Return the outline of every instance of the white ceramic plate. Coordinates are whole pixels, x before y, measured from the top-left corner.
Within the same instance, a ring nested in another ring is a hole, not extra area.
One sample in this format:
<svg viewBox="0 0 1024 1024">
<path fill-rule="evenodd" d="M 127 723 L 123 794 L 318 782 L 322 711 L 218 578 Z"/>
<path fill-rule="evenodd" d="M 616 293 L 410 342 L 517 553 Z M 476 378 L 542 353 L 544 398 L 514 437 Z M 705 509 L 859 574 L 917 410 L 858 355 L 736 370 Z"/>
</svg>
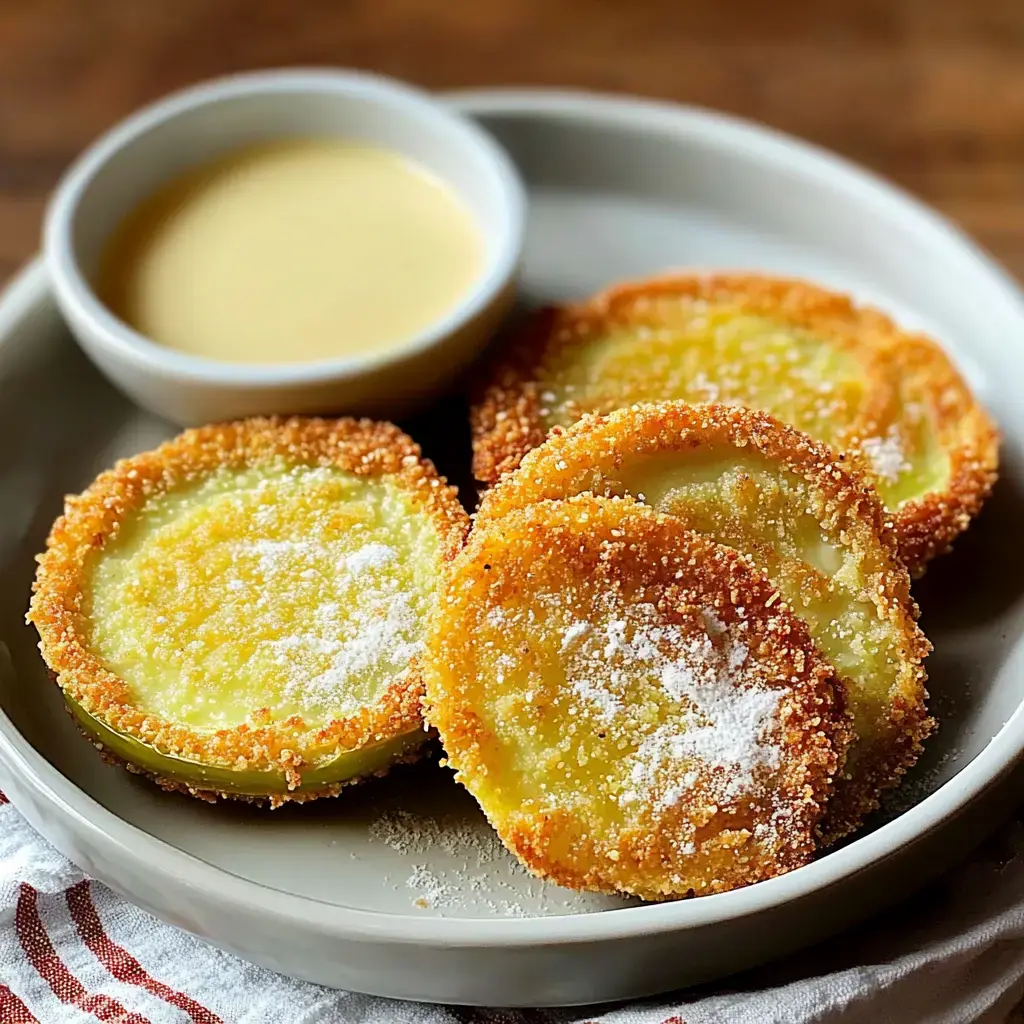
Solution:
<svg viewBox="0 0 1024 1024">
<path fill-rule="evenodd" d="M 1008 277 L 955 229 L 911 199 L 832 156 L 760 128 L 682 108 L 552 93 L 488 92 L 453 99 L 499 136 L 520 166 L 530 189 L 531 213 L 523 279 L 526 302 L 581 295 L 616 279 L 680 265 L 749 268 L 806 276 L 874 301 L 906 323 L 930 330 L 948 346 L 1005 430 L 1004 478 L 980 522 L 916 589 L 936 651 L 930 662 L 933 708 L 943 727 L 896 802 L 858 840 L 787 876 L 731 893 L 654 907 L 574 894 L 528 879 L 499 847 L 470 799 L 436 766 L 405 769 L 335 800 L 273 812 L 229 805 L 214 807 L 161 791 L 101 762 L 68 720 L 23 621 L 34 560 L 65 492 L 78 489 L 117 457 L 149 447 L 171 431 L 111 390 L 72 345 L 54 310 L 43 269 L 33 264 L 12 285 L 0 305 L 0 636 L 9 651 L 0 671 L 0 784 L 34 826 L 87 871 L 158 916 L 263 965 L 328 985 L 407 998 L 461 1003 L 539 1005 L 611 1000 L 682 986 L 743 968 L 836 931 L 923 882 L 979 839 L 1015 791 L 1011 768 L 1024 746 L 1020 683 L 1024 673 L 1024 549 L 1012 540 L 1023 514 L 1024 414 L 1017 383 L 1024 378 L 1024 301 Z M 414 428 L 440 465 L 458 478 L 465 470 L 464 412 L 453 402 Z"/>
</svg>

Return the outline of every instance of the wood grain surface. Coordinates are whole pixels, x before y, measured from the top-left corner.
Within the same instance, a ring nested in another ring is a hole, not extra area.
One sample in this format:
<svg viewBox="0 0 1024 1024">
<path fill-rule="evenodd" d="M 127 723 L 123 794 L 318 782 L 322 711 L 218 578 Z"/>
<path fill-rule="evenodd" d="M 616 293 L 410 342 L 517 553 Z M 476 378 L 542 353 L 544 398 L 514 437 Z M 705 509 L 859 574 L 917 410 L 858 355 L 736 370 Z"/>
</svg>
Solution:
<svg viewBox="0 0 1024 1024">
<path fill-rule="evenodd" d="M 628 92 L 712 106 L 762 121 L 830 147 L 894 179 L 952 216 L 1024 279 L 1024 0 L 492 0 L 0 0 L 0 279 L 36 250 L 44 198 L 73 155 L 112 122 L 170 89 L 227 71 L 287 64 L 344 65 L 376 69 L 438 89 L 487 84 L 549 84 Z"/>
</svg>

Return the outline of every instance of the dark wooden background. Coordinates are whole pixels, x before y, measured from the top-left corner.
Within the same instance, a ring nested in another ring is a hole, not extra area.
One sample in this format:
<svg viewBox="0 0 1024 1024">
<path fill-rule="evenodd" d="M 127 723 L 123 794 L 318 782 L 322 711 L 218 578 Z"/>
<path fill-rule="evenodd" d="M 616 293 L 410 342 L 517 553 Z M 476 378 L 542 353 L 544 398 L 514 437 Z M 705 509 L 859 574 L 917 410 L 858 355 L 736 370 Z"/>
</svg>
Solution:
<svg viewBox="0 0 1024 1024">
<path fill-rule="evenodd" d="M 295 63 L 348 65 L 376 69 L 440 89 L 481 84 L 555 84 L 624 91 L 708 105 L 757 119 L 830 147 L 889 176 L 954 217 L 1024 279 L 1024 0 L 0 0 L 0 279 L 35 251 L 44 197 L 73 155 L 103 129 L 139 105 L 183 84 L 231 70 Z"/>
</svg>

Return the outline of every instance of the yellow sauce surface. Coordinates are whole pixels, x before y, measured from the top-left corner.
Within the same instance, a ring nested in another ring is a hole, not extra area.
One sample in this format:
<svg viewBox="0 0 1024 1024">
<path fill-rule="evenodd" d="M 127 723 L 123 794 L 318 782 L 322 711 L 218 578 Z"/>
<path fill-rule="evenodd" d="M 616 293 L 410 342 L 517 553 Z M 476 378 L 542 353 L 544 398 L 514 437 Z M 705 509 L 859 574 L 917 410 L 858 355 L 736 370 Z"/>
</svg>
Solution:
<svg viewBox="0 0 1024 1024">
<path fill-rule="evenodd" d="M 483 266 L 483 238 L 468 209 L 448 186 L 395 152 L 334 140 L 284 140 L 243 149 L 177 178 L 142 203 L 114 233 L 102 260 L 97 290 L 102 301 L 121 319 L 148 338 L 181 352 L 236 363 L 308 362 L 396 347 L 447 313 L 467 291 Z"/>
<path fill-rule="evenodd" d="M 261 708 L 275 722 L 296 714 L 310 727 L 356 714 L 361 706 L 377 701 L 389 683 L 402 676 L 421 647 L 425 621 L 433 607 L 435 579 L 440 563 L 440 544 L 434 523 L 399 487 L 384 478 L 356 477 L 336 468 L 283 466 L 221 471 L 201 482 L 154 499 L 97 554 L 90 576 L 86 605 L 94 651 L 129 687 L 137 707 L 196 729 L 220 729 L 251 721 Z"/>
</svg>

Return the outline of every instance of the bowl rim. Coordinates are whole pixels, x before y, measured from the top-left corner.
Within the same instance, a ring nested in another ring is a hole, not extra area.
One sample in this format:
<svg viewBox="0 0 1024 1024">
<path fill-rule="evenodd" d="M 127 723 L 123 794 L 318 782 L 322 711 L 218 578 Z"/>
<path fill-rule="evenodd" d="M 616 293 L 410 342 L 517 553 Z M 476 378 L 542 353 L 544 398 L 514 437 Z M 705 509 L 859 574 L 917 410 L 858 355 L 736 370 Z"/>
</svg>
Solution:
<svg viewBox="0 0 1024 1024">
<path fill-rule="evenodd" d="M 111 863 L 127 859 L 154 880 L 199 890 L 210 906 L 279 921 L 340 940 L 379 941 L 412 946 L 516 948 L 602 942 L 699 928 L 744 918 L 836 885 L 928 835 L 1005 776 L 1024 753 L 1024 702 L 978 754 L 935 792 L 880 828 L 788 874 L 733 891 L 682 901 L 612 909 L 592 914 L 500 919 L 428 917 L 351 908 L 285 892 L 241 877 L 172 846 L 115 815 L 67 779 L 30 745 L 0 708 L 0 761 L 13 781 L 13 796 L 24 786 L 87 837 L 91 848 L 109 852 Z M 506 113 L 646 127 L 713 143 L 719 148 L 738 149 L 833 185 L 841 193 L 900 220 L 918 236 L 956 251 L 959 258 L 989 279 L 1024 325 L 1024 297 L 1012 278 L 959 229 L 917 200 L 869 172 L 823 149 L 743 120 L 693 107 L 572 91 L 496 89 L 448 94 L 449 101 L 468 114 Z M 0 306 L 0 354 L 13 326 L 45 302 L 48 285 L 46 271 L 37 260 L 12 283 Z"/>
<path fill-rule="evenodd" d="M 518 172 L 504 149 L 486 131 L 455 108 L 408 83 L 366 71 L 310 67 L 247 72 L 220 77 L 178 90 L 132 113 L 99 136 L 71 164 L 48 199 L 43 222 L 43 256 L 51 272 L 56 299 L 68 317 L 72 314 L 91 332 L 93 345 L 111 357 L 140 369 L 167 374 L 179 380 L 223 387 L 299 387 L 362 377 L 422 355 L 485 312 L 496 301 L 514 278 L 521 255 L 526 217 L 526 193 Z M 505 227 L 499 233 L 484 234 L 486 254 L 482 269 L 454 306 L 433 322 L 398 343 L 384 349 L 304 362 L 236 363 L 177 351 L 153 340 L 120 319 L 100 301 L 78 264 L 72 243 L 73 225 L 83 196 L 98 173 L 109 161 L 154 130 L 198 108 L 250 96 L 313 93 L 341 99 L 352 98 L 410 111 L 423 123 L 455 132 L 466 149 L 475 149 L 484 157 L 495 180 Z"/>
</svg>

